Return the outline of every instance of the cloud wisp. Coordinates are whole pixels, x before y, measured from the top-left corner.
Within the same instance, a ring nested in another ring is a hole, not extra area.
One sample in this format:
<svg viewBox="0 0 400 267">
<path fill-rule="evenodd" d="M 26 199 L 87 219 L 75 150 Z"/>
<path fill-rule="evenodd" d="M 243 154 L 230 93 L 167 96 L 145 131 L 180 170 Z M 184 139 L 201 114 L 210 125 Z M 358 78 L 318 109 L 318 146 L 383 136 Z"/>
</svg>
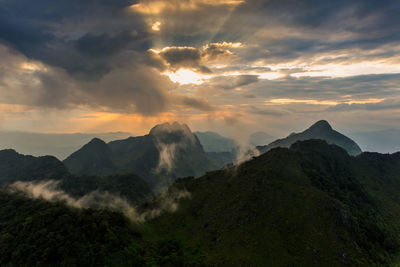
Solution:
<svg viewBox="0 0 400 267">
<path fill-rule="evenodd" d="M 141 223 L 159 216 L 165 212 L 175 212 L 178 208 L 178 202 L 180 199 L 190 197 L 190 193 L 186 191 L 167 191 L 158 196 L 157 201 L 150 209 L 141 209 L 139 210 L 137 206 L 130 205 L 128 201 L 120 197 L 105 191 L 93 191 L 79 198 L 74 198 L 59 188 L 60 181 L 48 180 L 49 181 L 31 182 L 24 182 L 18 181 L 8 186 L 9 192 L 22 192 L 27 196 L 34 199 L 42 199 L 47 201 L 62 202 L 72 207 L 79 208 L 106 208 L 112 210 L 121 212 L 134 222 Z"/>
</svg>

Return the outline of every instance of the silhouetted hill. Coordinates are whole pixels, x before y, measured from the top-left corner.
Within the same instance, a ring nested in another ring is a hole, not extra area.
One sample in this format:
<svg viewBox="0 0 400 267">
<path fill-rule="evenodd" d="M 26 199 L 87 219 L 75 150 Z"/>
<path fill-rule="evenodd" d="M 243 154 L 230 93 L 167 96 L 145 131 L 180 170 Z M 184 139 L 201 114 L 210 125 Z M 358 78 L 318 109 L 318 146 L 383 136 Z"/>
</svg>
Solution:
<svg viewBox="0 0 400 267">
<path fill-rule="evenodd" d="M 111 152 L 109 148 L 105 142 L 97 138 L 94 138 L 87 144 L 67 158 L 63 162 L 67 167 L 69 171 L 73 174 L 82 175 L 107 175 L 112 173 L 114 169 L 114 166 L 111 160 Z"/>
<path fill-rule="evenodd" d="M 180 179 L 174 184 L 174 188 L 189 190 L 192 198 L 183 200 L 179 204 L 179 210 L 173 214 L 165 214 L 149 223 L 163 234 L 184 240 L 190 245 L 199 245 L 206 257 L 206 265 L 245 266 L 372 266 L 387 266 L 396 262 L 400 247 L 400 175 L 400 153 L 387 155 L 364 153 L 356 157 L 349 156 L 345 150 L 335 145 L 328 145 L 324 140 L 310 140 L 295 143 L 289 148 L 276 148 L 238 167 L 212 172 L 198 179 Z"/>
<path fill-rule="evenodd" d="M 210 170 L 220 167 L 217 163 L 209 158 L 204 151 L 197 137 L 192 133 L 187 125 L 176 123 L 171 124 L 167 123 L 155 126 L 148 135 L 136 137 L 132 137 L 122 140 L 113 141 L 107 144 L 96 139 L 86 145 L 66 159 L 64 163 L 70 172 L 76 175 L 97 175 L 122 174 L 134 173 L 141 177 L 151 184 L 159 186 L 169 185 L 172 181 L 178 177 L 193 176 L 199 176 Z"/>
<path fill-rule="evenodd" d="M 265 146 L 261 146 L 257 147 L 261 153 L 263 153 L 273 148 L 280 147 L 289 147 L 296 142 L 305 140 L 314 139 L 319 139 L 324 140 L 330 144 L 334 144 L 339 146 L 343 148 L 351 155 L 357 155 L 362 152 L 358 145 L 354 141 L 340 133 L 332 129 L 332 128 L 328 122 L 324 120 L 320 120 L 306 130 L 300 133 L 292 133 L 287 137 L 283 139 L 279 139 Z"/>
<path fill-rule="evenodd" d="M 23 154 L 37 156 L 52 155 L 61 160 L 63 160 L 72 153 L 81 147 L 95 137 L 99 138 L 107 142 L 120 139 L 126 138 L 130 136 L 130 134 L 125 132 L 95 133 L 37 133 L 31 132 L 9 131 L 0 131 L 0 149 L 5 149 L 12 148 Z"/>
<path fill-rule="evenodd" d="M 22 155 L 11 149 L 5 150 L 0 150 L 0 185 L 8 184 L 20 180 L 25 181 L 29 181 L 39 179 L 60 179 L 68 175 L 68 171 L 64 166 L 59 160 L 52 156 L 35 157 L 27 155 Z"/>
</svg>

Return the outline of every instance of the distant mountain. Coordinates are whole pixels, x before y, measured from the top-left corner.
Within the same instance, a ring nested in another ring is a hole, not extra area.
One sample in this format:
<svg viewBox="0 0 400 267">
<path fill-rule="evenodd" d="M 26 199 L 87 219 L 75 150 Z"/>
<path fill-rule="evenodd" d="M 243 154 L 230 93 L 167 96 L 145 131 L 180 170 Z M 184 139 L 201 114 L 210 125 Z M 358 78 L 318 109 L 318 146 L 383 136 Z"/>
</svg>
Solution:
<svg viewBox="0 0 400 267">
<path fill-rule="evenodd" d="M 68 171 L 62 163 L 56 158 L 52 156 L 35 157 L 27 155 L 22 155 L 11 149 L 9 149 L 0 151 L 0 185 L 8 184 L 17 181 L 30 181 L 40 179 L 60 179 L 69 175 Z"/>
<path fill-rule="evenodd" d="M 355 141 L 359 144 L 363 151 L 370 151 L 384 153 L 393 153 L 400 150 L 400 129 L 384 129 L 386 130 L 363 132 L 352 132 L 351 134 Z"/>
<path fill-rule="evenodd" d="M 290 148 L 275 148 L 237 167 L 211 172 L 197 179 L 179 179 L 170 190 L 189 190 L 191 197 L 180 201 L 178 211 L 173 214 L 165 214 L 148 223 L 163 236 L 178 236 L 188 244 L 198 245 L 202 254 L 207 255 L 205 265 L 210 266 L 395 266 L 399 263 L 397 256 L 400 252 L 400 193 L 400 153 L 385 155 L 374 153 L 364 153 L 356 157 L 349 156 L 344 149 L 321 140 L 309 140 L 294 143 Z"/>
<path fill-rule="evenodd" d="M 198 138 L 205 152 L 234 152 L 237 150 L 238 144 L 232 139 L 220 135 L 217 133 L 208 131 L 206 132 L 196 132 L 194 133 Z"/>
<path fill-rule="evenodd" d="M 167 123 L 155 126 L 148 135 L 136 137 L 132 137 L 122 140 L 112 141 L 107 144 L 99 139 L 95 139 L 90 142 L 64 160 L 64 164 L 72 174 L 79 175 L 96 175 L 125 174 L 134 173 L 141 177 L 151 184 L 160 186 L 169 184 L 178 177 L 193 176 L 199 176 L 210 170 L 216 169 L 220 167 L 218 163 L 209 158 L 204 151 L 198 139 L 191 131 L 187 125 L 176 123 L 171 124 Z"/>
<path fill-rule="evenodd" d="M 265 145 L 271 143 L 274 139 L 274 137 L 264 132 L 256 132 L 250 135 L 250 144 L 254 146 L 258 146 Z"/>
<path fill-rule="evenodd" d="M 97 137 L 107 142 L 120 139 L 127 138 L 131 134 L 123 132 L 101 133 L 88 133 L 56 134 L 36 133 L 12 131 L 0 131 L 0 149 L 7 149 L 12 148 L 21 153 L 36 156 L 52 155 L 62 160 L 81 147 L 92 139 Z"/>
<path fill-rule="evenodd" d="M 329 144 L 334 144 L 339 146 L 343 148 L 351 155 L 357 155 L 362 152 L 360 148 L 354 141 L 340 133 L 332 129 L 332 128 L 328 122 L 324 120 L 320 120 L 306 130 L 300 133 L 292 133 L 287 137 L 283 139 L 279 139 L 265 146 L 261 146 L 257 147 L 262 154 L 268 151 L 273 148 L 280 147 L 289 147 L 296 142 L 305 140 L 314 139 L 318 139 L 325 140 Z"/>
</svg>

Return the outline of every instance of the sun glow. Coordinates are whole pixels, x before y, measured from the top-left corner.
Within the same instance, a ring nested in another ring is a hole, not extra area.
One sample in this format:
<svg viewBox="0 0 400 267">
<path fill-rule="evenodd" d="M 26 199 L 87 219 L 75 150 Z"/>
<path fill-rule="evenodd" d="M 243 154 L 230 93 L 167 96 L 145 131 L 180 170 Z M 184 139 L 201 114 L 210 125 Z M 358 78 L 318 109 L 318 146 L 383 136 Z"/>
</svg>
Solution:
<svg viewBox="0 0 400 267">
<path fill-rule="evenodd" d="M 153 26 L 151 27 L 153 31 L 160 31 L 161 22 L 157 21 L 151 25 Z"/>
<path fill-rule="evenodd" d="M 164 74 L 168 76 L 171 81 L 178 83 L 182 85 L 187 84 L 196 84 L 198 85 L 203 83 L 205 78 L 206 79 L 210 77 L 209 76 L 200 74 L 190 70 L 182 68 L 175 72 L 165 72 Z"/>
</svg>

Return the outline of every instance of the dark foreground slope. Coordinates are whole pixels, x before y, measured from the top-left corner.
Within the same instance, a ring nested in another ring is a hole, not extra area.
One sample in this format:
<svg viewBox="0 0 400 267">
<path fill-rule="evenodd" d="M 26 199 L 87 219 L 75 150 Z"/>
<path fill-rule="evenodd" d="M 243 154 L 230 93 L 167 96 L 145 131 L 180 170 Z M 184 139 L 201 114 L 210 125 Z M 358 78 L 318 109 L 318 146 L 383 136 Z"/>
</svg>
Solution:
<svg viewBox="0 0 400 267">
<path fill-rule="evenodd" d="M 313 139 L 318 139 L 325 140 L 329 144 L 334 144 L 344 149 L 351 155 L 357 155 L 362 152 L 358 145 L 352 140 L 346 136 L 334 130 L 326 120 L 320 120 L 304 131 L 300 133 L 293 133 L 286 137 L 287 138 L 279 139 L 269 144 L 264 146 L 259 146 L 257 147 L 260 151 L 262 153 L 266 152 L 273 148 L 280 147 L 289 147 L 297 141 L 301 141 Z"/>
<path fill-rule="evenodd" d="M 120 213 L 105 210 L 83 209 L 70 208 L 61 203 L 52 203 L 39 200 L 33 200 L 17 194 L 10 194 L 0 189 L 0 266 L 7 266 L 199 266 L 203 258 L 198 250 L 184 247 L 177 241 L 158 238 L 152 238 L 142 226 L 134 224 Z"/>
<path fill-rule="evenodd" d="M 316 140 L 295 143 L 290 149 L 284 148 L 274 149 L 236 168 L 225 171 L 216 171 L 198 179 L 181 179 L 174 186 L 187 189 L 192 195 L 191 199 L 181 201 L 179 210 L 174 214 L 166 214 L 150 223 L 165 234 L 201 247 L 209 265 L 251 266 L 348 266 L 375 265 L 386 266 L 394 262 L 399 249 L 400 231 L 400 153 L 391 155 L 365 154 L 355 158 L 350 156 L 341 148 Z"/>
</svg>

